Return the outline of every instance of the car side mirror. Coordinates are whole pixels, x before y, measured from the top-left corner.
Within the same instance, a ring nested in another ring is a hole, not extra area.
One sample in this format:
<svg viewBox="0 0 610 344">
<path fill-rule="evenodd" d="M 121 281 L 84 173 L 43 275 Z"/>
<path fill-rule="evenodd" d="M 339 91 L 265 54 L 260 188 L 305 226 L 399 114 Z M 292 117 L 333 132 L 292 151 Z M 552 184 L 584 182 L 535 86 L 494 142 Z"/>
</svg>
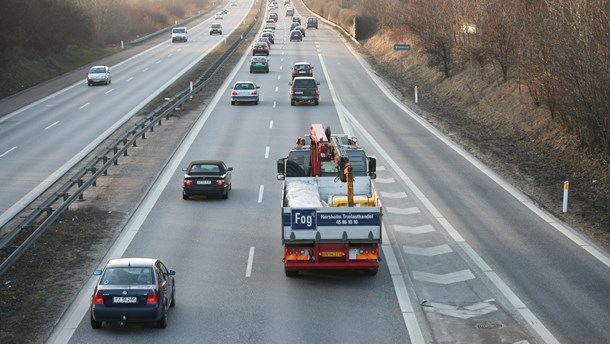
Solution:
<svg viewBox="0 0 610 344">
<path fill-rule="evenodd" d="M 320 82 L 316 82 L 316 85 L 320 85 Z"/>
<path fill-rule="evenodd" d="M 173 270 L 169 270 L 169 275 L 172 276 L 176 275 L 176 272 Z"/>
<path fill-rule="evenodd" d="M 102 274 L 102 270 L 100 269 L 96 269 L 93 273 L 94 276 L 101 276 Z"/>
<path fill-rule="evenodd" d="M 232 167 L 228 167 L 227 170 L 228 171 L 233 171 L 233 168 Z"/>
<path fill-rule="evenodd" d="M 259 87 L 261 86 L 256 86 L 257 89 L 261 88 Z"/>
</svg>

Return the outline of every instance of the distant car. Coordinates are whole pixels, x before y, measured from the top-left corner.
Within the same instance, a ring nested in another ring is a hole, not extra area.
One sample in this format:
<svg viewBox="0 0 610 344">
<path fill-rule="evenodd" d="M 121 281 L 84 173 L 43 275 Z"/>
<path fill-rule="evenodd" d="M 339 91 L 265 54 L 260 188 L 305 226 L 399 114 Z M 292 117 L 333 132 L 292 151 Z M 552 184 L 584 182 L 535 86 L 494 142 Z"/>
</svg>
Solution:
<svg viewBox="0 0 610 344">
<path fill-rule="evenodd" d="M 292 22 L 299 22 L 297 23 L 301 24 L 301 18 L 299 16 L 295 16 L 292 18 Z"/>
<path fill-rule="evenodd" d="M 183 180 L 183 199 L 188 200 L 191 196 L 198 195 L 216 195 L 220 196 L 224 199 L 228 199 L 231 188 L 231 175 L 232 167 L 227 167 L 223 161 L 215 160 L 197 160 L 191 162 L 185 170 L 185 174 Z"/>
<path fill-rule="evenodd" d="M 303 37 L 306 37 L 306 31 L 305 27 L 301 26 L 303 25 L 299 25 L 295 27 L 294 30 L 298 30 L 302 32 Z"/>
<path fill-rule="evenodd" d="M 251 102 L 258 106 L 259 100 L 259 94 L 258 89 L 261 88 L 252 81 L 237 81 L 231 90 L 231 105 L 234 105 L 239 102 Z"/>
<path fill-rule="evenodd" d="M 277 14 L 278 13 L 270 13 L 268 17 L 268 18 L 273 20 L 277 22 L 279 18 Z"/>
<path fill-rule="evenodd" d="M 209 33 L 210 35 L 217 34 L 222 35 L 222 25 L 219 23 L 212 23 L 209 29 Z"/>
<path fill-rule="evenodd" d="M 258 37 L 256 42 L 264 42 L 268 44 L 268 48 L 271 49 L 271 39 L 269 37 L 261 36 L 259 37 Z"/>
<path fill-rule="evenodd" d="M 296 62 L 291 68 L 292 74 L 292 78 L 298 77 L 302 76 L 313 77 L 313 71 L 314 67 L 308 62 Z"/>
<path fill-rule="evenodd" d="M 252 57 L 250 62 L 249 71 L 250 73 L 259 72 L 269 73 L 269 61 L 267 57 L 261 56 L 256 56 Z"/>
<path fill-rule="evenodd" d="M 298 22 L 292 22 L 290 26 L 290 31 L 295 30 L 296 27 L 300 25 Z"/>
<path fill-rule="evenodd" d="M 227 14 L 228 13 L 228 9 L 226 8 L 224 8 L 220 11 L 224 14 Z"/>
<path fill-rule="evenodd" d="M 313 105 L 319 105 L 319 89 L 318 87 L 319 83 L 312 77 L 295 77 L 290 84 L 290 97 L 291 105 L 294 106 L 298 102 L 310 102 L 315 104 Z"/>
<path fill-rule="evenodd" d="M 96 84 L 102 84 L 107 85 L 111 83 L 111 75 L 110 70 L 108 66 L 94 66 L 90 68 L 87 74 L 87 83 L 89 87 Z"/>
<path fill-rule="evenodd" d="M 275 43 L 274 38 L 274 34 L 270 32 L 263 32 L 261 35 L 261 37 L 265 37 L 269 39 L 270 43 L 273 44 Z"/>
<path fill-rule="evenodd" d="M 276 32 L 273 29 L 269 28 L 265 28 L 264 30 L 263 28 L 262 34 L 266 33 L 270 33 L 274 35 L 275 36 L 274 32 Z"/>
<path fill-rule="evenodd" d="M 252 47 L 252 54 L 253 56 L 262 55 L 269 56 L 269 48 L 268 43 L 264 42 L 255 42 Z"/>
<path fill-rule="evenodd" d="M 216 13 L 214 18 L 217 19 L 221 19 L 222 21 L 223 17 L 223 13 L 221 12 L 217 12 L 219 13 Z"/>
<path fill-rule="evenodd" d="M 188 35 L 187 28 L 185 27 L 174 27 L 176 28 L 172 28 L 171 36 L 172 40 L 172 43 L 180 41 L 181 42 L 187 42 L 188 40 Z"/>
<path fill-rule="evenodd" d="M 307 21 L 306 28 L 313 28 L 318 29 L 318 19 L 315 17 L 310 17 L 306 19 L 308 20 Z"/>
<path fill-rule="evenodd" d="M 237 6 L 237 2 L 234 0 L 232 0 L 230 4 L 232 6 Z"/>
<path fill-rule="evenodd" d="M 302 42 L 303 38 L 303 36 L 300 30 L 292 30 L 290 34 L 290 42 L 297 41 Z"/>
<path fill-rule="evenodd" d="M 122 258 L 118 259 L 111 259 L 102 270 L 95 270 L 94 275 L 100 276 L 94 291 L 90 307 L 90 320 L 92 328 L 97 329 L 102 327 L 103 322 L 111 323 L 152 322 L 159 328 L 165 328 L 167 324 L 167 313 L 170 307 L 174 307 L 176 302 L 174 271 L 169 269 L 158 259 L 146 258 Z"/>
<path fill-rule="evenodd" d="M 293 16 L 294 14 L 294 9 L 290 7 L 287 7 L 285 14 L 285 16 Z"/>
</svg>

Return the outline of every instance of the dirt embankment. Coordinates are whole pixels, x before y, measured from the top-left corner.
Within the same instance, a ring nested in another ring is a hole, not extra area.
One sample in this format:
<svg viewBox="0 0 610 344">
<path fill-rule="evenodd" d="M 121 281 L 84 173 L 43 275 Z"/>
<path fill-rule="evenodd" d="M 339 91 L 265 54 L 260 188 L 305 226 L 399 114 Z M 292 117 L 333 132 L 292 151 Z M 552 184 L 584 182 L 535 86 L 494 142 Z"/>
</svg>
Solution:
<svg viewBox="0 0 610 344">
<path fill-rule="evenodd" d="M 378 35 L 365 42 L 360 50 L 377 71 L 392 87 L 396 95 L 425 118 L 529 196 L 540 206 L 597 241 L 608 250 L 610 249 L 610 160 L 608 156 L 591 154 L 581 147 L 575 135 L 551 118 L 550 112 L 545 107 L 536 107 L 525 85 L 513 80 L 503 82 L 499 70 L 493 66 L 481 67 L 475 64 L 456 73 L 449 79 L 445 79 L 440 71 L 428 67 L 426 58 L 415 50 L 408 53 L 394 51 L 391 42 L 398 42 L 405 33 L 394 33 L 386 31 L 383 37 Z M 562 213 L 563 189 L 565 180 L 569 180 L 569 212 Z M 414 88 L 417 84 L 419 91 L 419 103 L 414 104 Z"/>
</svg>

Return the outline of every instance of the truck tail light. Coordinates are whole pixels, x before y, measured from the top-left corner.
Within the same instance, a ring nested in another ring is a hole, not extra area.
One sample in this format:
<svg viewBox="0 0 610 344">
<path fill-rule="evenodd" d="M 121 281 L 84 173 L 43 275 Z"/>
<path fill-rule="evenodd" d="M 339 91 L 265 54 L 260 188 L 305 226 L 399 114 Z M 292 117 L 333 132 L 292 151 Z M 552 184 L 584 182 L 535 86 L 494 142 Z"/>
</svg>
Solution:
<svg viewBox="0 0 610 344">
<path fill-rule="evenodd" d="M 290 92 L 292 96 L 294 93 L 294 89 L 291 89 Z"/>
</svg>

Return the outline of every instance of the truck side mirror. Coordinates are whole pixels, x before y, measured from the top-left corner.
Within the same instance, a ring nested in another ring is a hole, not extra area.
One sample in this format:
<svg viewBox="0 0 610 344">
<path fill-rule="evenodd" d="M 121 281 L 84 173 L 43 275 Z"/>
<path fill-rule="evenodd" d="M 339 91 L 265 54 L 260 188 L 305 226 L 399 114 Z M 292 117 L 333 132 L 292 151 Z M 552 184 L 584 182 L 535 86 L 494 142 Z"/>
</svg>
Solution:
<svg viewBox="0 0 610 344">
<path fill-rule="evenodd" d="M 277 179 L 280 180 L 284 180 L 285 178 L 285 165 L 287 158 L 282 158 L 277 160 L 277 172 L 278 174 Z"/>
<path fill-rule="evenodd" d="M 368 157 L 368 171 L 371 176 L 375 174 L 376 170 L 376 158 L 372 157 Z"/>
</svg>

